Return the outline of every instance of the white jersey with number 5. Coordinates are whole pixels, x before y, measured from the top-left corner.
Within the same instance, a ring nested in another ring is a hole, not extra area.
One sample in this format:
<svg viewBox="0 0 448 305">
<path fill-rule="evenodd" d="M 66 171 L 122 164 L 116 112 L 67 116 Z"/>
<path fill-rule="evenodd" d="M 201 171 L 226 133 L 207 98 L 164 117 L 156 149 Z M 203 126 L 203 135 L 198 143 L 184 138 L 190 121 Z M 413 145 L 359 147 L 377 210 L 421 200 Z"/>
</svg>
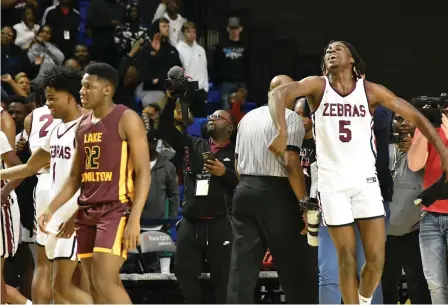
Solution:
<svg viewBox="0 0 448 305">
<path fill-rule="evenodd" d="M 48 134 L 61 120 L 52 118 L 51 112 L 47 106 L 43 106 L 33 110 L 32 115 L 31 125 L 31 129 L 29 137 L 29 146 L 32 153 L 33 153 L 45 143 L 45 139 Z M 43 170 L 43 169 L 38 172 L 41 173 L 48 173 L 48 170 Z"/>
<path fill-rule="evenodd" d="M 51 157 L 50 166 L 50 173 L 52 180 L 51 198 L 58 194 L 64 185 L 66 180 L 70 173 L 73 163 L 75 151 L 75 137 L 77 120 L 65 123 L 63 122 L 58 123 L 50 133 L 42 147 L 44 150 L 49 152 Z M 68 219 L 78 209 L 77 201 L 80 191 L 79 189 L 76 194 L 62 207 L 58 210 L 57 214 L 59 214 L 63 221 Z"/>
<path fill-rule="evenodd" d="M 376 182 L 376 149 L 373 131 L 373 117 L 369 110 L 369 105 L 364 86 L 364 79 L 357 80 L 353 90 L 345 96 L 341 96 L 336 90 L 332 88 L 327 77 L 325 77 L 326 84 L 324 93 L 320 104 L 312 116 L 314 137 L 316 144 L 316 153 L 318 173 L 318 191 L 337 191 L 349 189 L 369 182 Z"/>
</svg>

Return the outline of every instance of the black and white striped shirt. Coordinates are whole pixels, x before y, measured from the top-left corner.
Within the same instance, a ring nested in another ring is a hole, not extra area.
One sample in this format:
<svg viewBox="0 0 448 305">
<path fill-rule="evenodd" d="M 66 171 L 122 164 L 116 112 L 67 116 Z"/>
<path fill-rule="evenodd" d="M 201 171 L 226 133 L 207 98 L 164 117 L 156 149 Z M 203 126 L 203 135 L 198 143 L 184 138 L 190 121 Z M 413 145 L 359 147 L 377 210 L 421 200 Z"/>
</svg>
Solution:
<svg viewBox="0 0 448 305">
<path fill-rule="evenodd" d="M 281 157 L 275 157 L 268 149 L 269 144 L 277 133 L 277 131 L 271 118 L 268 106 L 262 106 L 246 114 L 240 122 L 238 127 L 238 131 L 235 152 L 238 158 L 238 170 L 240 175 L 270 176 L 287 177 L 286 171 L 283 161 Z M 288 137 L 287 146 L 291 149 L 296 149 L 299 153 L 305 133 L 301 116 L 286 108 L 285 115 L 288 131 Z"/>
</svg>

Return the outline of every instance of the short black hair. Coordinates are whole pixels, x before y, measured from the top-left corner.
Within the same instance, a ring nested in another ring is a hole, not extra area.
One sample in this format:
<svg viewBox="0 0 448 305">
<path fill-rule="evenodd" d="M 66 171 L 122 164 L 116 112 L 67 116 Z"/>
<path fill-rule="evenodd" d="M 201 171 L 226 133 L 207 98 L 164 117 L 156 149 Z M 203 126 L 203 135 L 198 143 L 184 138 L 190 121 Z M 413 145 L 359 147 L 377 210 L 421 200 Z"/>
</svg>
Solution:
<svg viewBox="0 0 448 305">
<path fill-rule="evenodd" d="M 117 71 L 110 65 L 106 63 L 98 62 L 92 62 L 88 65 L 87 65 L 84 72 L 88 74 L 95 75 L 99 78 L 104 79 L 111 83 L 114 88 L 115 89 L 116 89 L 119 83 L 119 76 Z"/>
<path fill-rule="evenodd" d="M 82 78 L 81 74 L 77 71 L 66 67 L 60 66 L 55 66 L 45 72 L 39 82 L 41 92 L 45 92 L 44 91 L 46 87 L 52 87 L 58 91 L 62 91 L 66 92 L 74 97 L 77 103 L 80 104 L 81 100 L 80 98 L 81 82 Z"/>
<path fill-rule="evenodd" d="M 18 95 L 13 95 L 8 97 L 7 102 L 8 105 L 12 103 L 19 103 L 24 104 L 24 105 L 28 103 L 28 99 L 26 97 Z"/>
<path fill-rule="evenodd" d="M 366 66 L 363 60 L 358 53 L 354 46 L 347 42 L 342 40 L 331 40 L 327 45 L 324 50 L 324 55 L 322 59 L 322 63 L 321 68 L 323 75 L 325 72 L 325 57 L 326 51 L 331 44 L 335 42 L 340 42 L 344 44 L 349 50 L 355 62 L 353 65 L 353 76 L 356 80 L 357 79 L 361 78 L 365 73 Z"/>
</svg>

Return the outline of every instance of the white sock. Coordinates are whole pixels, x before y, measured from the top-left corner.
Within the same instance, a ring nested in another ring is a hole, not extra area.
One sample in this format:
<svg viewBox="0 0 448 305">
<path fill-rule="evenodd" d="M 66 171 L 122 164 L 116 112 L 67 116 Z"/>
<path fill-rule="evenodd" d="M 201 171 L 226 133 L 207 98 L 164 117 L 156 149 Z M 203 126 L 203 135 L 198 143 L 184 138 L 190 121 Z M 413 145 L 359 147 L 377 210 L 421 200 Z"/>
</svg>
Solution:
<svg viewBox="0 0 448 305">
<path fill-rule="evenodd" d="M 362 295 L 358 294 L 359 298 L 359 304 L 362 305 L 370 305 L 372 300 L 372 298 L 373 296 L 369 298 L 361 296 Z"/>
<path fill-rule="evenodd" d="M 26 303 L 26 305 L 32 305 L 32 301 L 28 299 Z"/>
</svg>

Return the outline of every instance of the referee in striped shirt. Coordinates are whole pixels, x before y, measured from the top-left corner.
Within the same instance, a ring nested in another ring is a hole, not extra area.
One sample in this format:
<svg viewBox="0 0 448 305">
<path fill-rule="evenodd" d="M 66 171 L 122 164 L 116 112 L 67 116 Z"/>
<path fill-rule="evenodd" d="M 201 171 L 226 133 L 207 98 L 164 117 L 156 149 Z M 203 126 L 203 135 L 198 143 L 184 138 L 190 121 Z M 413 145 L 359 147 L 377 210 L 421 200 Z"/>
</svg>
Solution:
<svg viewBox="0 0 448 305">
<path fill-rule="evenodd" d="M 288 127 L 288 138 L 287 149 L 282 156 L 276 157 L 267 148 L 277 132 L 271 119 L 268 106 L 262 106 L 246 114 L 239 124 L 235 154 L 235 161 L 240 177 L 240 181 L 234 193 L 231 220 L 234 238 L 228 288 L 228 304 L 254 304 L 254 291 L 258 279 L 262 258 L 267 248 L 269 248 L 285 294 L 287 303 L 297 304 L 302 303 L 310 304 L 317 303 L 317 264 L 316 257 L 308 259 L 311 255 L 317 256 L 308 245 L 306 238 L 303 234 L 305 227 L 298 202 L 306 196 L 306 191 L 303 172 L 300 163 L 300 149 L 305 132 L 302 120 L 295 112 L 286 109 L 285 114 Z M 289 76 L 276 76 L 271 83 L 271 90 L 276 87 L 293 81 Z"/>
</svg>

